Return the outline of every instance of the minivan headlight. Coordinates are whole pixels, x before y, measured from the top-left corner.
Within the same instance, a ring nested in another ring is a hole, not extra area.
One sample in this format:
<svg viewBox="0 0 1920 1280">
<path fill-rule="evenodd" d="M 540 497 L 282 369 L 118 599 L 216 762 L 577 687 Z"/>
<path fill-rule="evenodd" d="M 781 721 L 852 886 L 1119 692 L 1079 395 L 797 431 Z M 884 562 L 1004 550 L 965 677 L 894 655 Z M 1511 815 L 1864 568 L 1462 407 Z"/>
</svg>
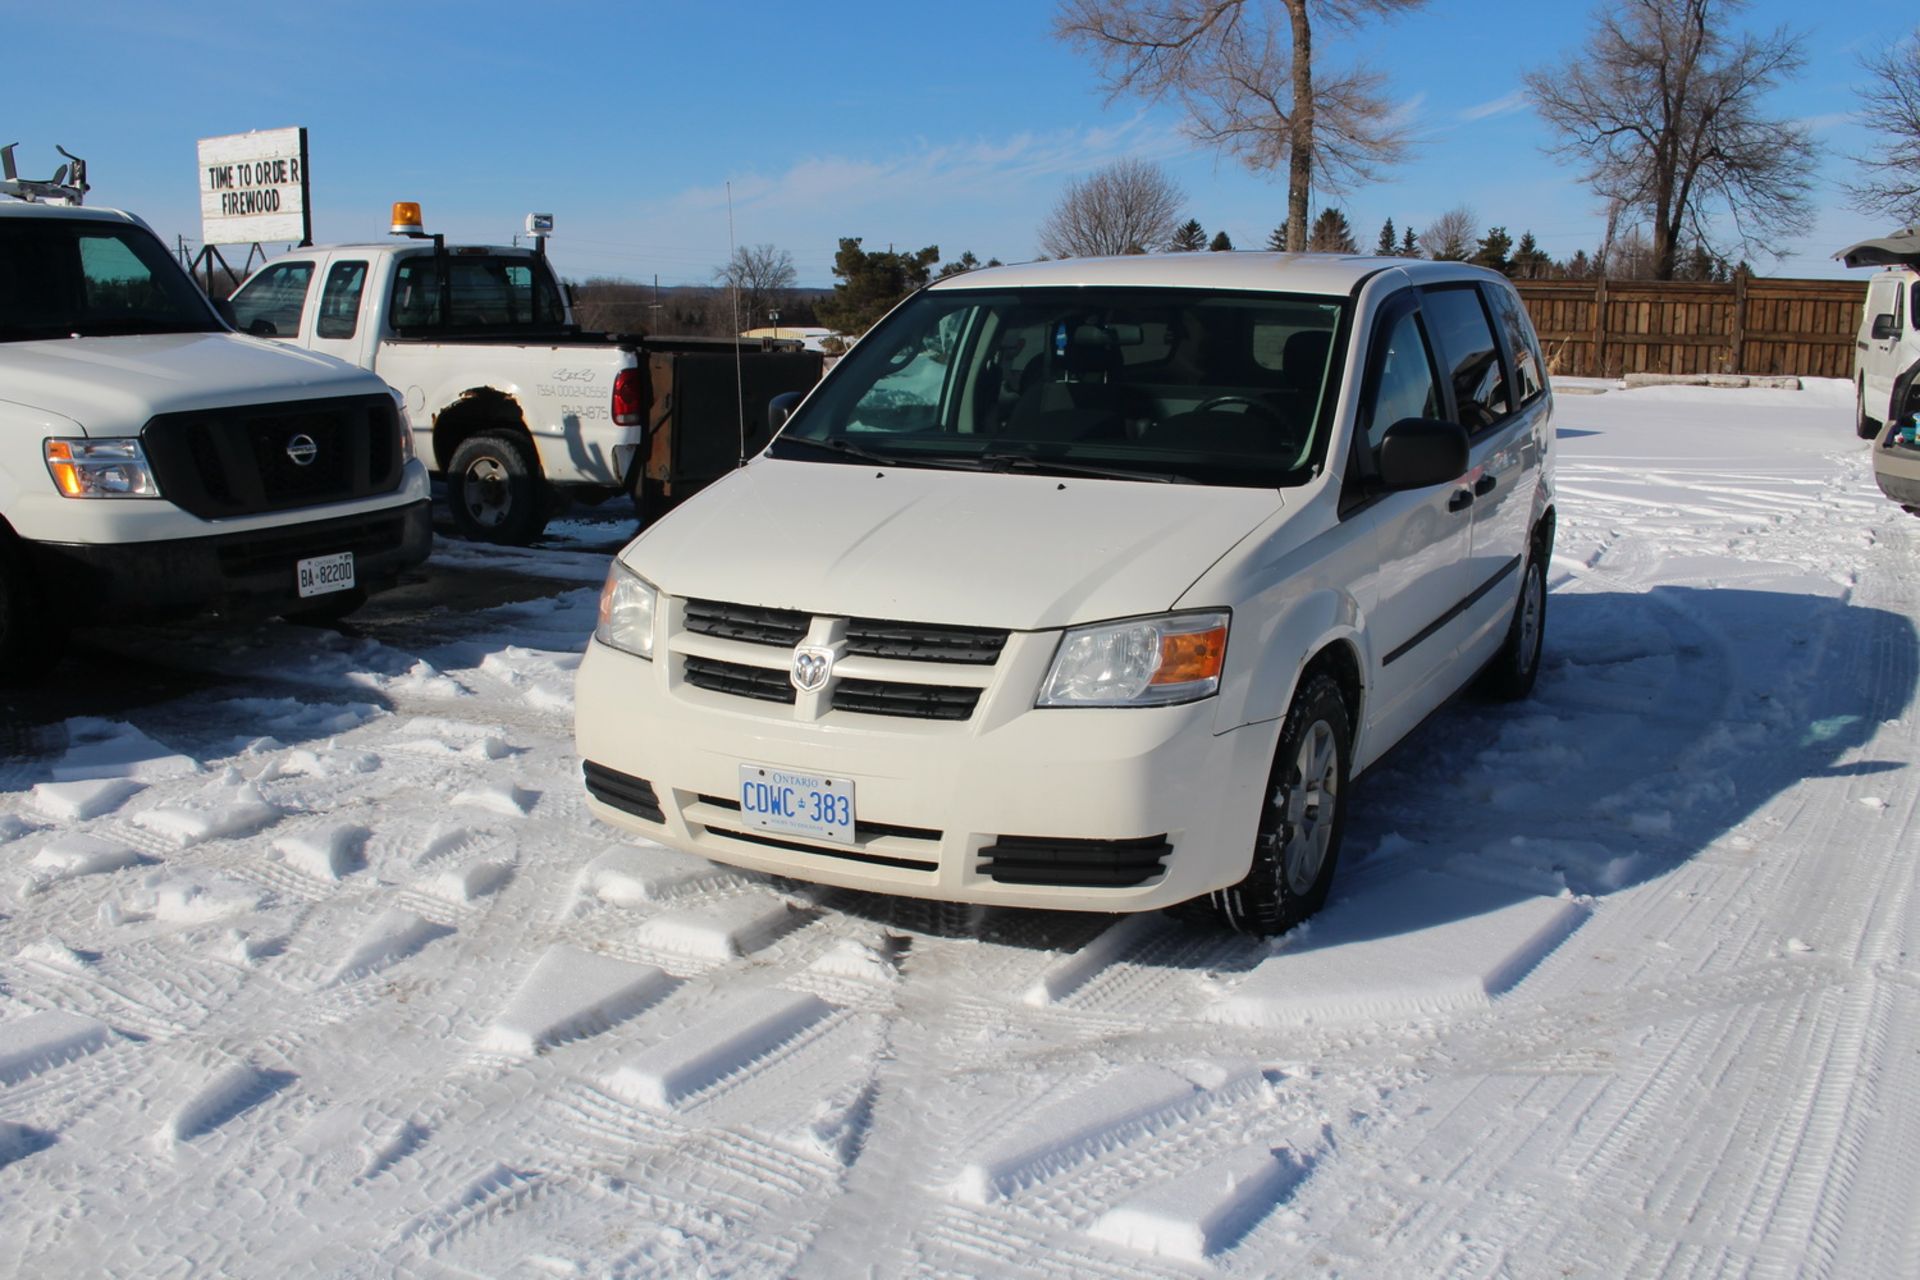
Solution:
<svg viewBox="0 0 1920 1280">
<path fill-rule="evenodd" d="M 160 491 L 139 439 L 132 437 L 111 438 L 51 438 L 44 441 L 44 458 L 51 476 L 62 495 L 71 498 L 160 498 Z"/>
<path fill-rule="evenodd" d="M 598 621 L 594 633 L 595 639 L 601 643 L 650 661 L 653 655 L 658 593 L 654 587 L 616 559 L 611 562 L 599 603 Z"/>
<path fill-rule="evenodd" d="M 1065 633 L 1036 703 L 1037 707 L 1166 705 L 1197 700 L 1218 692 L 1231 616 L 1223 611 L 1166 615 L 1072 629 Z"/>
</svg>

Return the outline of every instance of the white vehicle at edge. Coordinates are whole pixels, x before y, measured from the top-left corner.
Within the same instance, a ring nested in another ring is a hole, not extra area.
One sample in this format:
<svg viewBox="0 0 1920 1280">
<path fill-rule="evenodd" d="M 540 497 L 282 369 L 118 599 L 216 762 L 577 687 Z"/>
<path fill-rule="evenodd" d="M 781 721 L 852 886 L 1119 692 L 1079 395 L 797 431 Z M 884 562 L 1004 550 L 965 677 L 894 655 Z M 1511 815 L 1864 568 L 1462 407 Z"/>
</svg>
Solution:
<svg viewBox="0 0 1920 1280">
<path fill-rule="evenodd" d="M 1285 929 L 1324 902 L 1338 855 L 1349 781 L 1483 670 L 1498 693 L 1524 696 L 1538 669 L 1553 526 L 1551 396 L 1532 326 L 1510 284 L 1477 267 L 1383 259 L 1231 253 L 1063 261 L 978 271 L 917 293 L 861 340 L 755 460 L 635 539 L 613 563 L 576 690 L 576 739 L 593 813 L 612 824 L 725 863 L 852 888 L 970 903 L 1128 913 L 1206 898 L 1231 926 L 1256 933 Z"/>
<path fill-rule="evenodd" d="M 123 211 L 7 201 L 0 204 L 0 679 L 37 671 L 67 626 L 196 614 L 341 616 L 428 556 L 431 540 L 426 473 L 413 457 L 405 414 L 383 382 L 343 362 L 233 333 L 145 224 Z"/>
</svg>

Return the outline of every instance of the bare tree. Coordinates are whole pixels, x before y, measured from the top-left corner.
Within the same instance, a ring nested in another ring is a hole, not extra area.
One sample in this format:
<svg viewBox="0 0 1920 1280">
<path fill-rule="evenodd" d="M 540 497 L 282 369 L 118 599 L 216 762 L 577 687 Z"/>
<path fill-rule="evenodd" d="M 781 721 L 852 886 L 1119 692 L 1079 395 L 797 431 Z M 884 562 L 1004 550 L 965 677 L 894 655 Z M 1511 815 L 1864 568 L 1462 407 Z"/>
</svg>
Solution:
<svg viewBox="0 0 1920 1280">
<path fill-rule="evenodd" d="M 1920 29 L 1901 44 L 1862 58 L 1861 65 L 1872 79 L 1859 92 L 1861 105 L 1857 118 L 1876 141 L 1876 150 L 1852 159 L 1869 173 L 1862 182 L 1846 187 L 1857 208 L 1868 214 L 1887 215 L 1906 223 L 1920 223 Z"/>
<path fill-rule="evenodd" d="M 785 296 L 794 286 L 797 276 L 790 253 L 771 244 L 737 247 L 727 265 L 716 270 L 713 275 L 715 283 L 729 292 L 737 292 L 740 311 L 740 327 L 749 328 L 766 323 L 770 311 L 778 308 Z"/>
<path fill-rule="evenodd" d="M 1772 241 L 1807 228 L 1813 148 L 1806 128 L 1760 114 L 1761 98 L 1803 65 L 1798 38 L 1781 28 L 1764 37 L 1730 32 L 1729 21 L 1746 0 L 1610 0 L 1597 14 L 1589 41 L 1562 65 L 1528 73 L 1525 90 L 1542 116 L 1562 139 L 1561 154 L 1585 165 L 1585 177 L 1598 195 L 1651 227 L 1650 248 L 1655 278 L 1672 280 L 1685 243 L 1715 249 L 1714 218 L 1722 209 L 1732 218 L 1731 242 L 1744 251 L 1776 252 Z"/>
<path fill-rule="evenodd" d="M 1429 259 L 1440 261 L 1466 261 L 1478 247 L 1477 229 L 1478 223 L 1477 215 L 1469 206 L 1459 205 L 1443 213 L 1418 234 L 1419 247 Z"/>
<path fill-rule="evenodd" d="M 1070 184 L 1039 230 L 1040 252 L 1051 258 L 1098 256 L 1145 252 L 1170 241 L 1185 194 L 1158 163 L 1128 157 Z"/>
<path fill-rule="evenodd" d="M 1325 192 L 1343 192 L 1403 157 L 1411 139 L 1388 94 L 1386 77 L 1360 66 L 1329 72 L 1315 56 L 1314 23 L 1351 28 L 1367 17 L 1387 17 L 1419 7 L 1425 0 L 1060 0 L 1054 28 L 1057 37 L 1095 58 L 1110 96 L 1134 94 L 1151 101 L 1173 99 L 1186 110 L 1190 135 L 1238 157 L 1255 171 L 1288 170 L 1287 242 L 1296 247 L 1307 242 L 1309 201 L 1316 184 Z"/>
</svg>

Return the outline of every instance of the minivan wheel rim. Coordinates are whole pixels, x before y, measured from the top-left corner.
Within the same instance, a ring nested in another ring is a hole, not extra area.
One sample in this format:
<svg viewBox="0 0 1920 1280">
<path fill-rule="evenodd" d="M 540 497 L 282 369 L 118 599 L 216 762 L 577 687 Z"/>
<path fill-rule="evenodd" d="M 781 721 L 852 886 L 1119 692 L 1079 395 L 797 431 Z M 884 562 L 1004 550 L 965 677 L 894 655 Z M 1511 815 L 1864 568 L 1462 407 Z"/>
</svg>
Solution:
<svg viewBox="0 0 1920 1280">
<path fill-rule="evenodd" d="M 491 458 L 479 458 L 470 464 L 463 478 L 464 501 L 468 511 L 478 524 L 489 526 L 498 525 L 505 519 L 510 502 L 508 491 L 508 472 L 498 460 Z"/>
<path fill-rule="evenodd" d="M 1333 731 L 1325 720 L 1316 720 L 1303 738 L 1296 756 L 1294 773 L 1297 780 L 1290 786 L 1282 786 L 1274 798 L 1275 805 L 1283 810 L 1288 835 L 1280 857 L 1287 888 L 1295 895 L 1309 894 L 1319 876 L 1331 843 L 1338 784 L 1338 748 Z"/>
<path fill-rule="evenodd" d="M 1523 670 L 1531 670 L 1537 662 L 1541 642 L 1544 587 L 1542 571 L 1537 563 L 1529 563 L 1521 605 L 1521 647 Z"/>
</svg>

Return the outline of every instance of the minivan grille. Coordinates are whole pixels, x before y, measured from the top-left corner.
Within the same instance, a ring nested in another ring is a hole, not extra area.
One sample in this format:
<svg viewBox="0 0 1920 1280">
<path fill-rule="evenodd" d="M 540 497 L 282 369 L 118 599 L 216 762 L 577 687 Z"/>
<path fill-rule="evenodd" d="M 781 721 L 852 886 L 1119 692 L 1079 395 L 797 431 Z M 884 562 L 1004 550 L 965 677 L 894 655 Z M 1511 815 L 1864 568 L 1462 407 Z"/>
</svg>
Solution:
<svg viewBox="0 0 1920 1280">
<path fill-rule="evenodd" d="M 393 492 L 402 481 L 396 408 L 389 396 L 374 395 L 163 414 L 149 420 L 140 436 L 163 494 L 176 505 L 201 518 L 212 519 L 300 508 Z"/>
<path fill-rule="evenodd" d="M 1008 638 L 1007 630 L 856 618 L 848 621 L 845 651 L 848 655 L 914 661 L 986 665 L 995 663 Z M 694 599 L 687 600 L 685 630 L 701 635 L 774 647 L 791 648 L 803 642 L 813 618 L 805 612 Z"/>
<path fill-rule="evenodd" d="M 1171 847 L 1165 835 L 1121 840 L 1003 836 L 981 849 L 980 870 L 994 881 L 1005 884 L 1086 887 L 1135 887 L 1162 874 Z"/>
<path fill-rule="evenodd" d="M 844 679 L 834 689 L 828 702 L 831 710 L 870 715 L 933 720 L 964 721 L 972 716 L 982 690 L 974 688 L 864 679 Z M 689 685 L 708 691 L 768 702 L 794 704 L 797 696 L 787 670 L 692 656 L 684 659 L 684 678 Z"/>
</svg>

